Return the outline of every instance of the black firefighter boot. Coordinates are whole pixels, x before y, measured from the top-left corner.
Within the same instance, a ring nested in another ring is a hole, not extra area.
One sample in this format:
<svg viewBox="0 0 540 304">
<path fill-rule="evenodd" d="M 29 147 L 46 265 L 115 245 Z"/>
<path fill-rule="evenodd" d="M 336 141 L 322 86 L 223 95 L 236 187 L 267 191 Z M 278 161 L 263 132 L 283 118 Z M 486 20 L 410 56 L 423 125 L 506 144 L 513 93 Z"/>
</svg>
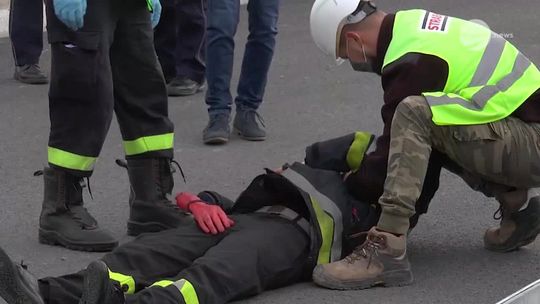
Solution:
<svg viewBox="0 0 540 304">
<path fill-rule="evenodd" d="M 118 242 L 109 232 L 98 227 L 97 221 L 93 218 L 83 206 L 82 182 L 82 178 L 70 174 L 62 170 L 51 168 L 45 168 L 43 173 L 44 177 L 44 200 L 40 218 L 39 237 L 40 242 L 46 244 L 63 246 L 69 249 L 87 251 L 110 251 L 118 245 Z"/>
<path fill-rule="evenodd" d="M 171 164 L 171 160 L 167 158 L 150 158 L 146 159 L 127 159 L 127 166 L 131 189 L 129 201 L 130 207 L 130 214 L 127 226 L 128 230 L 128 235 L 136 236 L 142 233 L 155 232 L 178 227 L 178 226 L 192 221 L 191 217 L 184 212 L 174 203 L 170 199 L 174 185 Z"/>
<path fill-rule="evenodd" d="M 125 300 L 124 293 L 118 284 L 111 281 L 109 277 L 109 271 L 107 265 L 102 261 L 95 261 L 90 263 L 86 270 L 84 279 L 82 296 L 78 304 L 124 304 Z"/>
</svg>

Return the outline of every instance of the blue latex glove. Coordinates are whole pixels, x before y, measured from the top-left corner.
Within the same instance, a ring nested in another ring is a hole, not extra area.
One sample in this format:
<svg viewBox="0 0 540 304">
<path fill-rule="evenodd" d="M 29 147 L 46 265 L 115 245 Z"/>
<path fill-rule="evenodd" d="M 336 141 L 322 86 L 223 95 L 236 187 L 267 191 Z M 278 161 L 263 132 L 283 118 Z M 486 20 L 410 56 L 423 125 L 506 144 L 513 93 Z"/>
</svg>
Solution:
<svg viewBox="0 0 540 304">
<path fill-rule="evenodd" d="M 151 15 L 151 19 L 152 27 L 155 28 L 158 24 L 160 19 L 162 8 L 160 1 L 161 0 L 151 0 L 153 1 L 152 6 L 153 6 L 153 10 Z"/>
<path fill-rule="evenodd" d="M 83 27 L 84 23 L 84 17 L 86 13 L 87 5 L 87 0 L 53 0 L 54 11 L 57 18 L 63 22 L 66 26 L 75 31 Z"/>
</svg>

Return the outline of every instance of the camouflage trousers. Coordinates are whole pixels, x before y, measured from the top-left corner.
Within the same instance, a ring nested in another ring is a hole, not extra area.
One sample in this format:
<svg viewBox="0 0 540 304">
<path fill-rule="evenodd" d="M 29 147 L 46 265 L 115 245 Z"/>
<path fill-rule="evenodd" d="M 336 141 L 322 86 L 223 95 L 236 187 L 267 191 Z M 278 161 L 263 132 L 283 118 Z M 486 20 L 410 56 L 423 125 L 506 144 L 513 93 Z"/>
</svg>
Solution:
<svg viewBox="0 0 540 304">
<path fill-rule="evenodd" d="M 462 177 L 470 186 L 490 196 L 497 196 L 498 192 L 529 189 L 540 186 L 540 124 L 523 122 L 519 119 L 511 117 L 491 123 L 478 125 L 438 126 L 433 123 L 431 110 L 425 98 L 420 96 L 407 98 L 398 105 L 392 122 L 390 147 L 386 181 L 384 187 L 384 192 L 379 201 L 383 211 L 377 227 L 383 230 L 400 234 L 406 233 L 409 226 L 409 219 L 415 212 L 414 206 L 420 195 L 424 181 L 432 148 L 445 154 L 463 169 Z"/>
</svg>

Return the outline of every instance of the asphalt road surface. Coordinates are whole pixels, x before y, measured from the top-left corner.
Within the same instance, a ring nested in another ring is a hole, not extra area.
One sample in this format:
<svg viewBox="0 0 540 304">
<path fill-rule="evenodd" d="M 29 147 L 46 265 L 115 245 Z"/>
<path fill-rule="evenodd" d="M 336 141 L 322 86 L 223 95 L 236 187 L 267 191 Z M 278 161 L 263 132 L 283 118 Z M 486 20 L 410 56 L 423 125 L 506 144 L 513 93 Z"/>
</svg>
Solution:
<svg viewBox="0 0 540 304">
<path fill-rule="evenodd" d="M 282 2 L 278 44 L 261 112 L 265 119 L 269 135 L 267 141 L 260 143 L 245 142 L 234 136 L 227 146 L 211 147 L 202 145 L 201 132 L 208 120 L 202 94 L 189 98 L 170 98 L 170 115 L 176 126 L 175 155 L 187 176 L 187 185 L 177 176 L 176 191 L 212 189 L 234 197 L 265 167 L 272 167 L 302 158 L 304 147 L 310 143 L 358 130 L 366 130 L 378 133 L 383 129 L 379 111 L 383 99 L 378 77 L 353 72 L 348 65 L 337 67 L 317 50 L 310 38 L 308 20 L 312 1 L 292 0 Z M 316 288 L 312 283 L 305 283 L 265 293 L 241 303 L 449 303 L 493 303 L 540 277 L 540 241 L 517 252 L 506 254 L 491 253 L 481 248 L 484 229 L 497 223 L 491 218 L 497 203 L 471 190 L 455 176 L 444 173 L 441 179 L 441 186 L 428 215 L 422 217 L 410 240 L 409 251 L 415 277 L 414 285 L 400 288 L 379 288 L 362 291 L 337 292 Z M 37 276 L 57 275 L 78 270 L 101 255 L 74 251 L 37 244 L 37 224 L 42 198 L 42 178 L 33 176 L 33 172 L 46 165 L 46 148 L 49 125 L 46 86 L 26 86 L 12 80 L 11 48 L 8 40 L 3 38 L 0 42 L 0 189 L 1 197 L 0 220 L 0 245 L 17 260 L 24 260 Z M 540 2 L 527 0 L 452 0 L 402 0 L 398 1 L 379 1 L 378 5 L 387 11 L 411 8 L 424 8 L 450 15 L 483 20 L 496 31 L 505 35 L 536 63 L 540 64 L 539 18 Z M 88 208 L 104 227 L 108 228 L 119 238 L 127 242 L 126 231 L 128 185 L 125 170 L 116 166 L 114 160 L 122 156 L 121 140 L 116 122 L 114 121 L 92 180 L 93 199 L 86 198 Z M 237 39 L 235 74 L 237 79 L 247 29 L 247 19 L 244 11 Z M 49 71 L 49 52 L 46 48 L 42 61 L 45 70 Z"/>
</svg>

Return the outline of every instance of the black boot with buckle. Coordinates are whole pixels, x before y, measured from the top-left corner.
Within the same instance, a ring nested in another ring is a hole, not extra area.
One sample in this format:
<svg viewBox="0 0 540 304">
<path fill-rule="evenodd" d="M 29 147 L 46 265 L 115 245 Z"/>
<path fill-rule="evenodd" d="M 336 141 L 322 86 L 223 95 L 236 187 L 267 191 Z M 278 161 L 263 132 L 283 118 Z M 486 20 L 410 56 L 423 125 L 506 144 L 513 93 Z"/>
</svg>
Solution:
<svg viewBox="0 0 540 304">
<path fill-rule="evenodd" d="M 72 250 L 93 251 L 109 251 L 113 249 L 118 245 L 118 241 L 106 230 L 99 228 L 97 221 L 92 217 L 83 205 L 83 178 L 72 175 L 62 170 L 51 168 L 45 168 L 43 172 L 44 178 L 44 199 L 40 217 L 39 238 L 40 243 L 63 246 Z"/>
<path fill-rule="evenodd" d="M 179 208 L 171 200 L 172 191 L 174 186 L 173 173 L 171 165 L 172 161 L 167 158 L 148 158 L 146 159 L 128 159 L 126 163 L 122 161 L 117 161 L 118 165 L 127 167 L 131 188 L 129 201 L 130 209 L 130 214 L 127 226 L 128 230 L 128 235 L 136 236 L 142 233 L 155 232 L 175 228 L 182 224 L 189 223 L 192 221 L 191 217 L 184 212 Z"/>
</svg>

